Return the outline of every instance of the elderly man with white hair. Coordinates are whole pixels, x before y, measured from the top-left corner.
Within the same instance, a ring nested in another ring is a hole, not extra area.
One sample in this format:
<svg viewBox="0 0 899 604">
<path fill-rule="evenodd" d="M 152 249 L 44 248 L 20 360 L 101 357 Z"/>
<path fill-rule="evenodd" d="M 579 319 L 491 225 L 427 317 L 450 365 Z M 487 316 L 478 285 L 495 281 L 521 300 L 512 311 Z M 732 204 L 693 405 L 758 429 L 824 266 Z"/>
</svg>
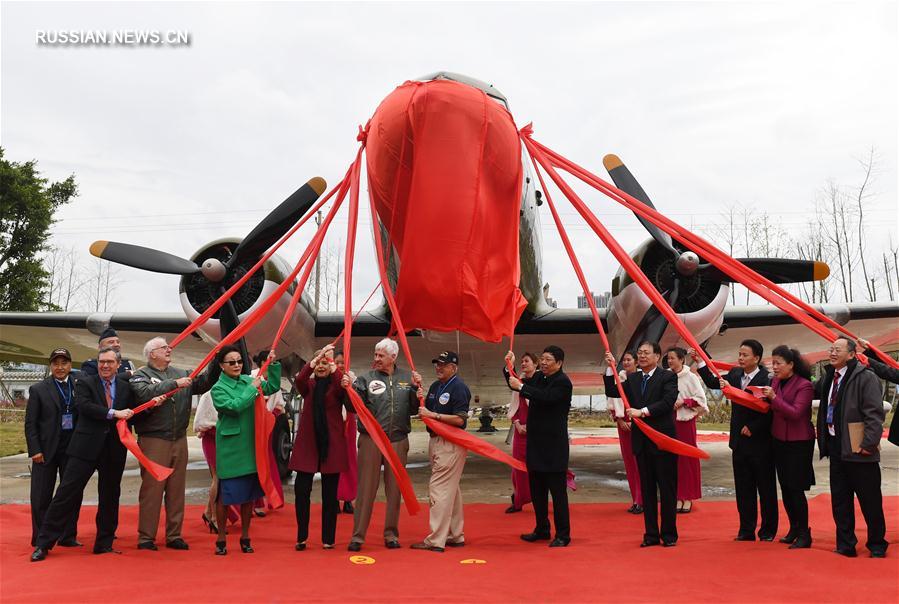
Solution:
<svg viewBox="0 0 899 604">
<path fill-rule="evenodd" d="M 219 364 L 211 363 L 209 369 L 194 381 L 189 378 L 189 371 L 171 366 L 172 349 L 161 336 L 148 341 L 143 349 L 147 364 L 136 371 L 130 381 L 137 403 L 141 404 L 180 388 L 174 395 L 161 401 L 158 405 L 135 417 L 134 424 L 141 449 L 148 458 L 175 471 L 164 481 L 158 481 L 141 467 L 142 482 L 139 495 L 138 549 L 157 550 L 155 542 L 163 499 L 165 500 L 166 522 L 165 532 L 166 547 L 178 550 L 189 549 L 181 534 L 184 511 L 188 449 L 186 432 L 190 419 L 192 395 L 205 393 L 215 384 L 220 373 Z"/>
<path fill-rule="evenodd" d="M 384 338 L 375 347 L 373 369 L 357 378 L 353 386 L 386 434 L 398 456 L 401 463 L 405 464 L 409 447 L 408 435 L 411 430 L 411 418 L 418 413 L 417 391 L 421 384 L 421 376 L 417 373 L 395 367 L 399 349 L 395 340 Z M 355 552 L 360 551 L 370 522 L 372 509 L 379 485 L 382 464 L 384 468 L 384 487 L 386 498 L 385 524 L 383 533 L 385 546 L 390 549 L 400 549 L 398 525 L 401 497 L 396 479 L 372 438 L 359 421 L 358 456 L 358 483 L 353 534 L 347 550 Z M 350 385 L 350 376 L 344 376 L 342 383 L 345 387 Z"/>
</svg>

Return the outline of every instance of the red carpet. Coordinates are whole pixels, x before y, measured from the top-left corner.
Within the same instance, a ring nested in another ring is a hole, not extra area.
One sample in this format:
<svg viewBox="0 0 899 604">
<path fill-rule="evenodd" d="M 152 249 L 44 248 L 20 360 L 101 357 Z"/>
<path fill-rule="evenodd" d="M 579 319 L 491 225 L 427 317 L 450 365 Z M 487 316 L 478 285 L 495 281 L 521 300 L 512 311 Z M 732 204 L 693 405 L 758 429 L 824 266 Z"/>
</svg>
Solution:
<svg viewBox="0 0 899 604">
<path fill-rule="evenodd" d="M 617 436 L 591 436 L 574 438 L 570 440 L 570 445 L 605 445 L 618 444 L 619 440 Z M 698 443 L 723 442 L 729 442 L 729 433 L 701 433 L 696 435 Z"/>
<path fill-rule="evenodd" d="M 863 547 L 865 524 L 858 512 L 859 558 L 850 560 L 832 553 L 834 532 L 828 496 L 820 496 L 810 501 L 813 549 L 789 551 L 781 543 L 740 543 L 731 541 L 737 527 L 734 502 L 697 502 L 693 513 L 678 518 L 680 538 L 677 548 L 639 548 L 643 517 L 628 515 L 622 503 L 582 504 L 572 507 L 573 543 L 567 550 L 520 542 L 518 534 L 532 529 L 530 506 L 521 514 L 503 515 L 504 504 L 471 504 L 466 506 L 466 547 L 439 554 L 425 551 L 385 550 L 379 537 L 384 508 L 377 508 L 368 545 L 360 553 L 375 559 L 374 565 L 353 564 L 345 548 L 352 525 L 350 516 L 340 515 L 337 550 L 321 551 L 315 519 L 307 552 L 293 552 L 295 529 L 292 506 L 253 521 L 251 534 L 257 554 L 240 554 L 236 529 L 231 530 L 228 556 L 213 556 L 213 536 L 203 532 L 199 506 L 189 507 L 184 536 L 193 548 L 187 552 L 164 550 L 153 552 L 136 550 L 136 506 L 123 507 L 117 546 L 124 554 L 91 555 L 94 511 L 87 507 L 81 517 L 81 539 L 87 546 L 76 550 L 57 547 L 43 563 L 29 563 L 30 518 L 26 505 L 0 505 L 0 598 L 4 602 L 189 602 L 390 601 L 508 602 L 537 601 L 570 602 L 664 601 L 669 602 L 899 602 L 899 551 L 891 549 L 886 560 L 869 559 Z M 426 535 L 427 512 L 415 517 L 401 516 L 402 543 L 406 546 Z M 896 543 L 899 497 L 885 497 L 889 541 Z M 467 559 L 484 560 L 479 564 L 462 562 Z"/>
</svg>

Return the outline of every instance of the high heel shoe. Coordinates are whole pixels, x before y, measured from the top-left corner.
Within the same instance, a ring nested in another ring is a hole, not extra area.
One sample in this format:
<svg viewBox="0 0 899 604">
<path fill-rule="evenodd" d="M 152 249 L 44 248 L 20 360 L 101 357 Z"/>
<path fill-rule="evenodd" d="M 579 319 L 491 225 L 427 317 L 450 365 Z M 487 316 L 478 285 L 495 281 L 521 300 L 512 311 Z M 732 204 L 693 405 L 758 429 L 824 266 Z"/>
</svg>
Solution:
<svg viewBox="0 0 899 604">
<path fill-rule="evenodd" d="M 226 541 L 222 540 L 223 541 L 216 541 L 215 544 L 216 548 L 215 549 L 215 555 L 223 556 L 227 554 L 226 545 Z"/>
<path fill-rule="evenodd" d="M 218 533 L 218 528 L 214 520 L 209 518 L 204 511 L 202 515 L 202 519 L 207 528 L 211 534 Z"/>
<path fill-rule="evenodd" d="M 810 548 L 812 544 L 812 540 L 811 533 L 810 529 L 807 530 L 799 534 L 796 539 L 787 549 L 803 549 Z"/>
<path fill-rule="evenodd" d="M 250 538 L 245 539 L 241 538 L 239 541 L 241 550 L 244 553 L 254 553 L 255 550 L 252 548 Z"/>
</svg>

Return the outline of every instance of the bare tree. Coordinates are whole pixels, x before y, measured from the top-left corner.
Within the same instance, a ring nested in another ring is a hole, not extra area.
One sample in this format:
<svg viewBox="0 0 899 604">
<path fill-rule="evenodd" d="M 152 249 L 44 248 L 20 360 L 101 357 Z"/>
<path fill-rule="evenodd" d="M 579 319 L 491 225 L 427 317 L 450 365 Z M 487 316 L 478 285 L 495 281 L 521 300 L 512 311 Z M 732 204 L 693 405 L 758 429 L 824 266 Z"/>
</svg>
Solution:
<svg viewBox="0 0 899 604">
<path fill-rule="evenodd" d="M 876 301 L 876 295 L 874 279 L 869 277 L 865 259 L 865 243 L 866 239 L 864 235 L 864 207 L 866 199 L 871 195 L 867 189 L 876 174 L 877 156 L 875 148 L 871 147 L 866 158 L 858 160 L 864 172 L 864 177 L 861 184 L 857 187 L 855 199 L 858 212 L 857 217 L 857 227 L 858 235 L 857 239 L 859 258 L 866 286 L 869 301 Z"/>
<path fill-rule="evenodd" d="M 74 247 L 70 246 L 66 247 L 52 246 L 45 258 L 45 265 L 49 275 L 48 281 L 49 285 L 45 307 L 49 309 L 65 311 L 71 310 L 75 304 L 79 293 L 85 284 L 81 275 L 82 271 L 79 265 L 79 257 Z"/>
<path fill-rule="evenodd" d="M 730 204 L 725 212 L 721 213 L 723 220 L 723 224 L 717 224 L 713 227 L 712 232 L 714 238 L 723 243 L 723 246 L 731 257 L 735 256 L 735 249 L 737 241 L 737 229 L 736 222 L 737 204 Z M 736 289 L 733 285 L 730 287 L 731 301 L 732 304 L 736 305 Z"/>
<path fill-rule="evenodd" d="M 114 304 L 116 287 L 121 281 L 118 267 L 109 262 L 97 258 L 90 264 L 90 271 L 86 283 L 86 300 L 88 309 L 97 312 L 106 312 Z"/>
</svg>

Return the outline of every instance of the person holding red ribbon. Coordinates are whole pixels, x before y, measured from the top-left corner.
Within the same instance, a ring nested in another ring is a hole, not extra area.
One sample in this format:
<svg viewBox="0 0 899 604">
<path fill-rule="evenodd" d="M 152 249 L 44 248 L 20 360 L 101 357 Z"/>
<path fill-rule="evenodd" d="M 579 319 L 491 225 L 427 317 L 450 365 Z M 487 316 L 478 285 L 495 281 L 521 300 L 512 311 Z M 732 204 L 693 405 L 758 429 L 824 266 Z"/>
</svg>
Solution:
<svg viewBox="0 0 899 604">
<path fill-rule="evenodd" d="M 680 347 L 673 347 L 666 351 L 667 367 L 678 376 L 678 395 L 675 405 L 675 426 L 678 440 L 695 447 L 697 443 L 697 419 L 709 411 L 703 384 L 699 377 L 686 364 L 686 350 Z M 693 501 L 702 497 L 701 480 L 701 469 L 699 459 L 694 457 L 678 456 L 678 472 L 677 493 L 678 505 L 677 512 L 683 514 L 692 512 Z"/>
<path fill-rule="evenodd" d="M 216 469 L 219 479 L 216 512 L 216 518 L 219 531 L 216 543 L 216 555 L 226 555 L 225 520 L 226 506 L 240 504 L 241 530 L 240 546 L 243 553 L 253 553 L 249 533 L 254 501 L 264 495 L 257 472 L 255 433 L 255 412 L 254 405 L 260 392 L 264 395 L 271 395 L 280 389 L 281 365 L 277 362 L 271 362 L 267 370 L 263 373 L 254 377 L 242 373 L 243 358 L 239 349 L 232 345 L 226 345 L 219 351 L 218 360 L 222 373 L 211 391 L 214 406 L 219 415 L 216 427 Z M 273 349 L 267 357 L 270 361 L 275 358 Z"/>
<path fill-rule="evenodd" d="M 569 377 L 563 372 L 564 352 L 559 346 L 551 345 L 545 348 L 540 358 L 540 371 L 528 384 L 513 376 L 509 378 L 509 388 L 528 400 L 529 408 L 529 434 L 526 455 L 527 467 L 535 516 L 535 527 L 532 532 L 520 535 L 521 539 L 528 542 L 550 540 L 550 524 L 548 514 L 549 498 L 551 494 L 553 503 L 553 519 L 556 535 L 550 542 L 549 547 L 566 547 L 571 543 L 569 509 L 566 485 L 569 457 L 568 422 L 573 387 Z"/>
<path fill-rule="evenodd" d="M 337 493 L 340 473 L 347 470 L 347 461 L 344 422 L 342 412 L 347 396 L 340 383 L 344 374 L 333 361 L 333 345 L 328 345 L 316 353 L 312 360 L 303 367 L 295 378 L 295 388 L 304 401 L 296 439 L 288 467 L 297 473 L 295 484 L 295 502 L 297 529 L 296 551 L 305 551 L 310 514 L 310 500 L 314 474 L 321 472 L 322 523 L 321 528 L 322 545 L 324 549 L 334 549 L 339 505 Z"/>
<path fill-rule="evenodd" d="M 83 376 L 75 385 L 74 404 L 78 411 L 79 419 L 70 441 L 68 449 L 69 460 L 60 485 L 44 516 L 31 558 L 32 562 L 42 561 L 68 528 L 72 516 L 77 513 L 85 487 L 95 471 L 99 474 L 98 488 L 97 531 L 93 548 L 93 554 L 111 553 L 117 527 L 121 479 L 127 456 L 127 452 L 114 428 L 117 421 L 131 419 L 135 402 L 128 379 L 116 374 L 122 357 L 113 348 L 102 348 L 98 354 L 98 376 Z"/>
<path fill-rule="evenodd" d="M 631 423 L 626 414 L 622 399 L 608 394 L 607 397 L 609 414 L 616 423 L 619 437 L 619 444 L 632 503 L 627 512 L 633 514 L 643 514 L 643 504 L 639 472 L 636 459 L 632 448 Z M 628 350 L 622 354 L 620 361 L 619 377 L 622 383 L 626 381 L 628 374 L 636 371 L 636 352 Z M 607 367 L 604 376 L 604 383 L 606 394 L 616 391 L 615 379 L 611 368 Z"/>
<path fill-rule="evenodd" d="M 661 449 L 648 437 L 638 425 L 633 424 L 632 442 L 639 469 L 644 506 L 644 535 L 640 547 L 663 545 L 669 547 L 675 546 L 678 539 L 676 522 L 677 480 L 677 456 Z M 631 405 L 627 410 L 628 417 L 642 419 L 648 427 L 673 438 L 676 434 L 674 415 L 674 406 L 678 393 L 677 376 L 671 371 L 658 366 L 662 350 L 657 342 L 644 341 L 638 346 L 637 355 L 638 371 L 630 374 L 622 386 Z M 606 352 L 606 361 L 610 367 L 615 366 L 615 360 L 611 352 Z M 616 384 L 613 392 L 607 391 L 607 395 L 620 395 Z"/>
<path fill-rule="evenodd" d="M 526 462 L 527 442 L 528 401 L 517 392 L 513 392 L 508 415 L 512 422 L 513 433 L 512 450 L 513 458 Z M 513 490 L 512 503 L 504 513 L 513 513 L 522 511 L 523 506 L 532 501 L 530 490 L 528 473 L 514 468 L 511 472 Z M 538 361 L 536 355 L 530 352 L 524 352 L 520 362 L 521 373 L 520 378 L 524 384 L 530 384 L 536 377 Z M 505 357 L 509 366 L 514 366 L 515 358 L 514 354 L 510 350 Z M 511 376 L 507 366 L 503 366 L 503 374 L 507 384 Z"/>
<path fill-rule="evenodd" d="M 743 405 L 733 404 L 731 411 L 729 446 L 731 450 L 739 525 L 736 541 L 754 541 L 756 537 L 755 530 L 758 522 L 759 506 L 761 510 L 761 521 L 757 537 L 762 541 L 774 541 L 778 526 L 778 509 L 776 480 L 771 431 L 772 416 L 770 412 L 755 411 Z M 729 385 L 741 390 L 757 387 L 769 386 L 771 379 L 767 368 L 760 364 L 764 350 L 761 343 L 753 339 L 742 340 L 738 351 L 737 366 L 730 370 L 723 379 L 717 380 L 693 348 L 688 351 L 698 363 L 698 373 L 708 388 L 721 389 Z"/>
<path fill-rule="evenodd" d="M 428 450 L 431 468 L 429 484 L 430 514 L 430 533 L 423 541 L 412 544 L 411 549 L 443 552 L 445 547 L 460 547 L 465 545 L 463 505 L 460 483 L 466 459 L 467 450 L 427 428 L 430 435 Z M 438 379 L 431 385 L 425 398 L 425 407 L 419 410 L 420 416 L 464 430 L 466 423 L 471 397 L 470 390 L 458 375 L 458 354 L 452 351 L 445 351 L 432 360 Z"/>
</svg>

